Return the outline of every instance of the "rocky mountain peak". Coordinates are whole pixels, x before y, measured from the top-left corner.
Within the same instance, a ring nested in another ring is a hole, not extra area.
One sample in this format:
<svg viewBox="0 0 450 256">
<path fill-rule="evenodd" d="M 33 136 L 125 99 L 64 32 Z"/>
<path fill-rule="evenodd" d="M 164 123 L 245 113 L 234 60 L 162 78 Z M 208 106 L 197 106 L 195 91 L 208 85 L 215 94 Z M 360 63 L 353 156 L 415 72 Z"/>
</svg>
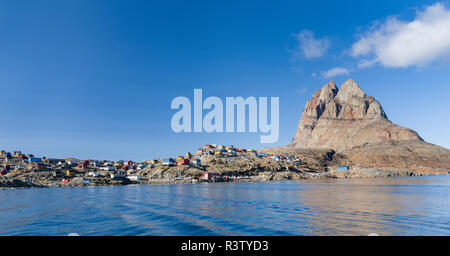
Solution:
<svg viewBox="0 0 450 256">
<path fill-rule="evenodd" d="M 291 146 L 305 148 L 331 148 L 337 150 L 345 150 L 362 145 L 407 140 L 422 140 L 418 134 L 411 130 L 391 123 L 387 118 L 387 116 L 380 104 L 374 97 L 368 96 L 364 92 L 353 79 L 349 79 L 343 83 L 340 89 L 337 88 L 335 82 L 331 81 L 315 92 L 312 98 L 307 102 L 302 114 L 298 127 L 296 136 L 293 139 Z"/>
<path fill-rule="evenodd" d="M 342 102 L 348 102 L 346 101 L 352 102 L 354 98 L 358 99 L 362 99 L 366 97 L 365 93 L 358 85 L 354 80 L 350 78 L 346 81 L 343 84 L 340 89 L 338 95 L 337 93 L 337 98 Z"/>
<path fill-rule="evenodd" d="M 336 96 L 338 92 L 338 89 L 334 81 L 332 79 L 330 82 L 326 84 L 319 90 L 318 89 L 319 95 L 319 99 L 323 101 L 324 102 L 328 102 Z"/>
<path fill-rule="evenodd" d="M 321 116 L 327 105 L 330 101 L 334 99 L 338 92 L 338 89 L 334 81 L 330 81 L 330 82 L 326 84 L 320 89 L 316 91 L 311 99 L 306 103 L 304 111 L 304 115 L 308 117 L 317 119 Z"/>
</svg>

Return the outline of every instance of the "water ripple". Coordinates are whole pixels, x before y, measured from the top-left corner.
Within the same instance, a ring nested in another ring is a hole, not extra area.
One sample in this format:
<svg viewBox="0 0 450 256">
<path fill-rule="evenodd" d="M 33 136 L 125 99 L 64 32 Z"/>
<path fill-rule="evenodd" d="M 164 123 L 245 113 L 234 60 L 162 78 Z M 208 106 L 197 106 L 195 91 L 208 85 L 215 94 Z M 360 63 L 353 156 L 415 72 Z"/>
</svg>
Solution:
<svg viewBox="0 0 450 256">
<path fill-rule="evenodd" d="M 73 232 L 82 235 L 293 235 L 366 235 L 373 232 L 382 235 L 450 235 L 450 203 L 448 199 L 450 194 L 450 176 L 428 177 L 310 181 L 294 182 L 206 184 L 92 187 L 7 190 L 0 191 L 0 235 L 66 235 Z"/>
</svg>

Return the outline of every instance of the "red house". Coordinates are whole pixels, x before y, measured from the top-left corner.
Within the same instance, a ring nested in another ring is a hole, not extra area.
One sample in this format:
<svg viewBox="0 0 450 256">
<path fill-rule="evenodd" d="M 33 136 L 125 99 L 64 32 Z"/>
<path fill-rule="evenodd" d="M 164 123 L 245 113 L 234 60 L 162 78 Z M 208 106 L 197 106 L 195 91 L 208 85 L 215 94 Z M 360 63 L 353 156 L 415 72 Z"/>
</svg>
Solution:
<svg viewBox="0 0 450 256">
<path fill-rule="evenodd" d="M 201 179 L 204 179 L 209 180 L 209 173 L 208 172 L 204 172 L 201 177 Z"/>
<path fill-rule="evenodd" d="M 219 175 L 216 173 L 214 173 L 204 172 L 201 177 L 201 179 L 208 180 L 209 180 L 214 177 Z"/>
<path fill-rule="evenodd" d="M 78 167 L 86 168 L 89 164 L 89 161 L 85 160 L 87 161 L 82 162 L 84 161 L 80 161 Z"/>
<path fill-rule="evenodd" d="M 181 160 L 177 160 L 178 165 L 189 165 L 189 159 L 179 159 Z"/>
</svg>

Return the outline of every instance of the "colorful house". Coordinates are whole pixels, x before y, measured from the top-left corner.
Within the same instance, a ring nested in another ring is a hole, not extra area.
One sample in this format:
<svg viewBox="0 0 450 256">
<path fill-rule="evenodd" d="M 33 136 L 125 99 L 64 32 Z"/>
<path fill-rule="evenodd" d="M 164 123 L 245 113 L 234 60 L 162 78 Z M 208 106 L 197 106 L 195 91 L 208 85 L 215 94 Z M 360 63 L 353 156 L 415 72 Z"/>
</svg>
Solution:
<svg viewBox="0 0 450 256">
<path fill-rule="evenodd" d="M 42 162 L 42 159 L 40 158 L 31 157 L 30 159 L 29 157 L 29 161 L 34 163 L 38 163 Z"/>
<path fill-rule="evenodd" d="M 129 160 L 128 161 L 124 161 L 123 164 L 125 166 L 133 165 L 133 161 Z"/>
<path fill-rule="evenodd" d="M 87 168 L 89 165 L 89 161 L 87 160 L 83 161 L 80 161 L 78 165 L 78 167 L 85 168 Z"/>
<path fill-rule="evenodd" d="M 277 155 L 272 155 L 274 156 L 270 156 L 270 158 L 276 160 L 276 161 L 280 161 L 280 157 Z"/>
<path fill-rule="evenodd" d="M 201 179 L 205 180 L 209 180 L 213 178 L 214 177 L 218 176 L 218 174 L 216 173 L 204 172 L 201 177 Z"/>
<path fill-rule="evenodd" d="M 345 171 L 349 170 L 349 166 L 338 166 L 337 169 L 339 171 Z"/>
<path fill-rule="evenodd" d="M 168 159 L 163 159 L 162 165 L 166 166 L 170 166 L 175 164 L 175 161 L 171 158 L 166 158 Z"/>
<path fill-rule="evenodd" d="M 229 148 L 228 153 L 235 154 L 236 154 L 236 151 L 234 149 L 230 149 Z"/>
<path fill-rule="evenodd" d="M 180 159 L 178 160 L 177 161 L 178 165 L 189 165 L 189 159 Z"/>
</svg>

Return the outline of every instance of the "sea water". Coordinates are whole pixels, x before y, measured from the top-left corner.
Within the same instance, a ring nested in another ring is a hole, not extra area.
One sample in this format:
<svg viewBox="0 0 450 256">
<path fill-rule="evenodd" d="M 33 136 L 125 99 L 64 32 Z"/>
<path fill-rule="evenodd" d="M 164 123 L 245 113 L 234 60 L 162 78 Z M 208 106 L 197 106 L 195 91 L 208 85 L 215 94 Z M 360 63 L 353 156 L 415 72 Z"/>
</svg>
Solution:
<svg viewBox="0 0 450 256">
<path fill-rule="evenodd" d="M 0 190 L 0 235 L 61 235 L 76 234 L 81 236 L 96 235 L 265 235 L 273 236 L 282 235 L 443 235 L 450 235 L 450 176 L 431 176 L 427 177 L 414 177 L 367 179 L 339 179 L 309 180 L 292 182 L 242 183 L 216 183 L 169 185 L 143 185 Z"/>
</svg>

